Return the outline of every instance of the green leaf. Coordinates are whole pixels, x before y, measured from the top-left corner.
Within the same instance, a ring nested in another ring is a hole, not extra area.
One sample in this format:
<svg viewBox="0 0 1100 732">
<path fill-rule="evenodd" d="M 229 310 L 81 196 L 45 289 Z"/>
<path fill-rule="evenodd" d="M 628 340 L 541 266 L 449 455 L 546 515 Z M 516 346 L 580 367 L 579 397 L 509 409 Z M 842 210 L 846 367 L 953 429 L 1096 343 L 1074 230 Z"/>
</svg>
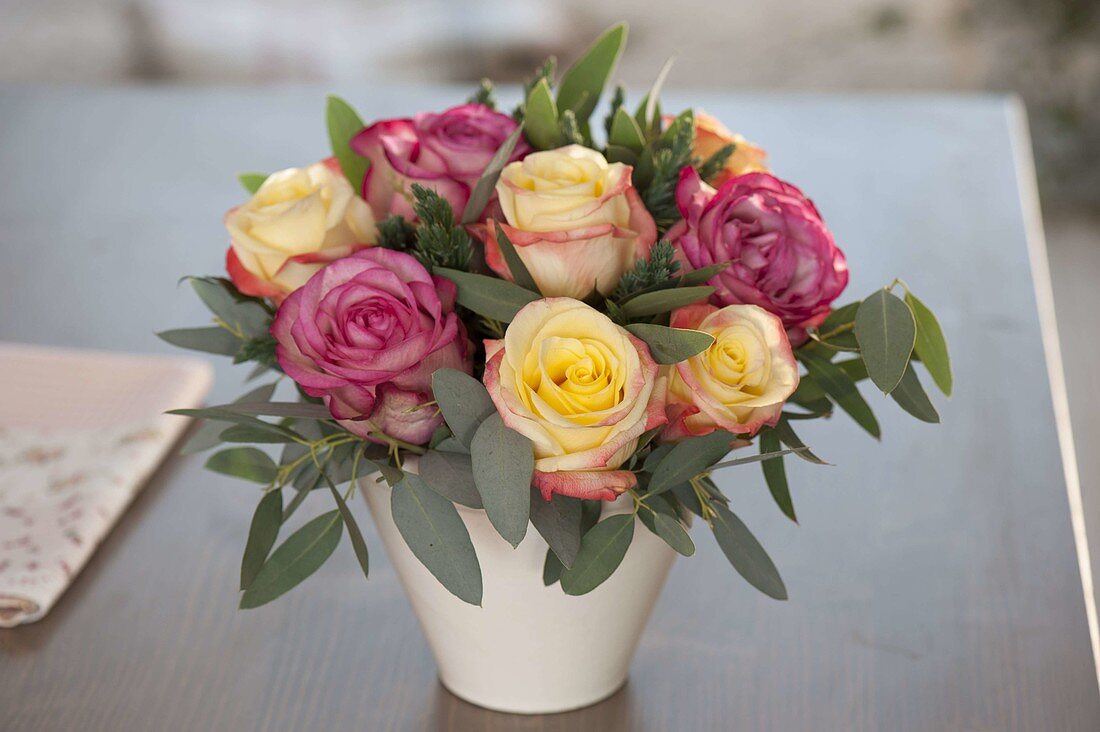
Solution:
<svg viewBox="0 0 1100 732">
<path fill-rule="evenodd" d="M 560 579 L 563 590 L 570 595 L 583 595 L 593 590 L 605 581 L 620 565 L 629 547 L 633 537 L 635 520 L 633 514 L 620 514 L 608 518 L 598 523 L 583 536 L 580 547 L 572 567 L 563 570 Z"/>
<path fill-rule="evenodd" d="M 532 88 L 527 98 L 524 122 L 524 129 L 527 140 L 534 147 L 540 150 L 553 149 L 561 145 L 562 135 L 557 106 L 553 99 L 549 83 L 546 78 L 542 78 Z"/>
<path fill-rule="evenodd" d="M 470 447 L 477 429 L 485 419 L 497 411 L 483 384 L 473 377 L 455 369 L 437 369 L 432 376 L 432 386 L 433 394 L 442 412 L 444 419 L 455 437 L 466 448 Z"/>
<path fill-rule="evenodd" d="M 406 473 L 403 479 L 392 488 L 391 508 L 394 521 L 410 550 L 444 587 L 458 598 L 472 605 L 481 605 L 483 590 L 480 566 L 466 527 L 452 502 L 434 492 L 415 474 Z"/>
<path fill-rule="evenodd" d="M 277 467 L 272 459 L 265 453 L 255 447 L 238 447 L 220 451 L 212 455 L 205 464 L 206 468 L 213 471 L 263 484 L 269 484 L 274 481 L 277 471 Z"/>
<path fill-rule="evenodd" d="M 635 114 L 635 118 L 639 126 L 648 137 L 654 136 L 660 131 L 661 123 L 661 116 L 659 96 L 675 59 L 669 57 L 662 66 L 649 92 L 643 97 Z"/>
<path fill-rule="evenodd" d="M 370 166 L 370 160 L 359 155 L 350 147 L 351 140 L 365 128 L 363 121 L 352 107 L 344 100 L 331 94 L 327 99 L 326 110 L 326 123 L 332 151 L 346 177 L 357 195 L 362 194 L 364 180 Z"/>
<path fill-rule="evenodd" d="M 427 485 L 442 496 L 456 503 L 475 509 L 484 508 L 475 484 L 470 456 L 460 453 L 431 450 L 419 458 L 419 474 Z"/>
<path fill-rule="evenodd" d="M 344 525 L 348 530 L 354 553 L 365 578 L 369 576 L 369 559 L 367 546 L 356 520 L 340 493 L 331 479 L 325 474 L 326 481 L 337 506 Z"/>
<path fill-rule="evenodd" d="M 883 288 L 866 298 L 857 310 L 854 331 L 871 380 L 879 389 L 888 394 L 899 384 L 914 348 L 916 328 L 913 314 L 902 300 Z"/>
<path fill-rule="evenodd" d="M 729 453 L 734 436 L 727 432 L 719 430 L 704 436 L 689 438 L 675 445 L 660 461 L 652 472 L 647 495 L 655 495 L 660 494 L 678 484 L 687 482 L 716 463 Z"/>
<path fill-rule="evenodd" d="M 159 338 L 177 347 L 220 355 L 234 356 L 242 346 L 242 340 L 223 328 L 218 326 L 167 330 L 156 334 Z"/>
<path fill-rule="evenodd" d="M 744 457 L 723 461 L 716 463 L 710 467 L 711 471 L 754 463 L 772 461 L 796 452 L 792 449 L 779 449 L 774 451 L 768 451 Z"/>
<path fill-rule="evenodd" d="M 240 609 L 249 609 L 261 606 L 273 600 L 299 584 L 318 569 L 334 551 L 341 538 L 343 526 L 337 509 L 314 518 L 299 529 L 278 547 L 256 575 L 249 588 L 245 590 L 240 602 Z"/>
<path fill-rule="evenodd" d="M 614 115 L 609 136 L 609 144 L 625 148 L 635 153 L 639 152 L 646 144 L 643 132 L 636 121 L 624 108 L 619 107 Z"/>
<path fill-rule="evenodd" d="M 520 309 L 531 302 L 540 299 L 539 295 L 516 284 L 497 278 L 445 268 L 437 267 L 433 272 L 450 280 L 457 285 L 457 300 L 459 304 L 485 317 L 505 323 L 509 323 Z"/>
<path fill-rule="evenodd" d="M 523 126 L 521 123 L 506 139 L 498 149 L 485 168 L 474 187 L 463 213 L 461 223 L 468 224 L 476 222 L 488 203 L 492 195 L 501 171 L 509 161 L 522 134 Z"/>
<path fill-rule="evenodd" d="M 329 420 L 334 419 L 326 406 L 322 404 L 315 404 L 307 402 L 279 402 L 259 401 L 257 402 L 236 402 L 208 407 L 201 410 L 173 410 L 169 413 L 178 414 L 199 411 L 232 415 L 288 417 L 293 418 L 319 420 Z"/>
<path fill-rule="evenodd" d="M 186 455 L 204 451 L 216 446 L 222 442 L 220 435 L 230 423 L 214 420 L 205 420 L 202 424 L 192 435 L 181 450 L 181 454 Z M 237 401 L 264 401 L 269 400 L 275 389 L 277 383 L 272 383 L 255 388 L 244 395 Z"/>
<path fill-rule="evenodd" d="M 251 194 L 255 194 L 268 177 L 268 174 L 251 172 L 247 172 L 238 174 L 238 180 L 244 189 Z"/>
<path fill-rule="evenodd" d="M 787 419 L 781 419 L 779 423 L 773 428 L 782 443 L 795 450 L 795 454 L 799 457 L 813 463 L 823 465 L 828 465 L 829 463 L 815 455 L 803 442 L 797 435 Z"/>
<path fill-rule="evenodd" d="M 782 457 L 763 460 L 761 464 L 765 479 L 770 492 L 777 505 L 786 516 L 797 524 L 797 519 L 789 489 Z M 779 452 L 782 448 L 781 441 L 777 432 L 771 429 L 761 431 L 759 443 L 760 455 Z"/>
<path fill-rule="evenodd" d="M 939 415 L 922 386 L 911 362 L 907 367 L 900 383 L 890 394 L 894 401 L 908 413 L 920 420 L 929 423 L 940 423 Z"/>
<path fill-rule="evenodd" d="M 856 301 L 832 310 L 818 329 L 820 333 L 827 333 L 835 329 L 840 326 L 854 322 L 857 313 L 862 301 Z"/>
<path fill-rule="evenodd" d="M 774 564 L 761 545 L 741 520 L 722 503 L 714 501 L 711 506 L 715 513 L 711 527 L 717 542 L 730 563 L 739 574 L 754 587 L 773 599 L 786 600 L 788 596 L 785 586 Z"/>
<path fill-rule="evenodd" d="M 698 516 L 703 517 L 703 509 L 698 497 L 690 483 L 682 483 L 672 488 L 670 492 L 679 502 L 686 509 Z"/>
<path fill-rule="evenodd" d="M 296 442 L 295 438 L 282 431 L 274 425 L 270 425 L 271 429 L 263 428 L 253 425 L 232 425 L 222 430 L 219 437 L 222 442 L 233 443 L 246 443 L 279 444 Z"/>
<path fill-rule="evenodd" d="M 240 590 L 246 590 L 251 586 L 266 560 L 277 539 L 278 533 L 283 521 L 283 505 L 282 490 L 276 489 L 266 493 L 259 502 L 253 516 L 242 560 L 240 574 Z"/>
<path fill-rule="evenodd" d="M 951 396 L 953 380 L 946 340 L 941 327 L 936 317 L 930 309 L 912 293 L 907 291 L 904 299 L 912 312 L 916 325 L 915 352 L 928 370 L 934 381 L 944 395 Z"/>
<path fill-rule="evenodd" d="M 227 280 L 215 278 L 190 277 L 189 281 L 196 293 L 212 313 L 225 324 L 228 330 L 245 338 L 253 338 L 268 335 L 272 319 L 271 314 L 256 300 L 242 296 L 233 284 Z"/>
<path fill-rule="evenodd" d="M 526 534 L 530 516 L 530 489 L 534 467 L 533 446 L 527 438 L 506 426 L 498 413 L 492 413 L 478 428 L 471 443 L 471 453 L 474 479 L 488 518 L 500 534 L 515 548 Z"/>
<path fill-rule="evenodd" d="M 511 273 L 516 284 L 534 293 L 540 292 L 537 284 L 524 263 L 501 225 L 497 224 L 494 228 L 496 242 Z"/>
<path fill-rule="evenodd" d="M 721 262 L 719 263 L 687 272 L 680 279 L 680 286 L 690 286 L 703 285 L 717 275 L 729 267 L 732 262 Z"/>
<path fill-rule="evenodd" d="M 695 552 L 695 547 L 688 533 L 679 520 L 672 516 L 658 511 L 653 517 L 654 529 L 656 534 L 678 553 L 684 556 L 692 556 Z"/>
<path fill-rule="evenodd" d="M 564 567 L 552 549 L 548 548 L 544 562 L 543 573 L 543 581 L 545 586 L 550 586 L 559 581 Z"/>
<path fill-rule="evenodd" d="M 574 563 L 581 541 L 581 500 L 553 494 L 550 501 L 544 500 L 540 492 L 532 486 L 530 504 L 530 520 L 563 566 L 568 567 Z"/>
<path fill-rule="evenodd" d="M 611 28 L 598 38 L 582 57 L 565 72 L 560 83 L 557 98 L 557 107 L 561 110 L 572 110 L 579 122 L 586 123 L 597 105 L 607 81 L 612 73 L 626 43 L 627 29 L 625 23 L 620 23 Z"/>
<path fill-rule="evenodd" d="M 816 383 L 846 412 L 862 427 L 874 437 L 879 438 L 881 434 L 880 427 L 870 407 L 859 392 L 855 382 L 846 372 L 837 365 L 808 351 L 800 350 L 798 354 Z"/>
<path fill-rule="evenodd" d="M 674 364 L 685 360 L 709 348 L 716 339 L 708 333 L 695 330 L 672 328 L 659 325 L 640 323 L 625 326 L 629 331 L 647 343 L 654 359 L 660 364 Z"/>
<path fill-rule="evenodd" d="M 640 294 L 629 299 L 622 304 L 622 312 L 627 317 L 633 319 L 662 314 L 681 307 L 706 299 L 714 293 L 715 288 L 710 286 L 694 286 L 661 290 Z"/>
</svg>

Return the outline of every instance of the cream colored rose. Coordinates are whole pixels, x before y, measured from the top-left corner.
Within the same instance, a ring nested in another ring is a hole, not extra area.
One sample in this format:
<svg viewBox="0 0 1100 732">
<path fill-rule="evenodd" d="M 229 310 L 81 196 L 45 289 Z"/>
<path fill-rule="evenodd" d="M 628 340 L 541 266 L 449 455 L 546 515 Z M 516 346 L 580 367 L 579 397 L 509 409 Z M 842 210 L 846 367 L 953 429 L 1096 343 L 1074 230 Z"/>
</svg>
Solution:
<svg viewBox="0 0 1100 732">
<path fill-rule="evenodd" d="M 695 137 L 693 143 L 693 155 L 699 159 L 704 161 L 730 142 L 735 145 L 734 152 L 727 160 L 721 172 L 709 181 L 716 187 L 734 177 L 751 172 L 769 172 L 765 162 L 767 155 L 764 150 L 745 139 L 742 135 L 732 132 L 717 119 L 698 109 L 695 113 Z"/>
<path fill-rule="evenodd" d="M 755 434 L 764 424 L 773 425 L 778 421 L 785 401 L 799 385 L 798 368 L 781 320 L 756 305 L 730 305 L 720 309 L 710 305 L 693 305 L 673 312 L 671 323 L 673 327 L 699 330 L 715 336 L 715 341 L 708 349 L 674 366 L 669 378 L 666 412 L 670 421 L 662 439 L 671 440 L 706 434 L 721 429 L 736 434 Z"/>
<path fill-rule="evenodd" d="M 571 298 L 550 298 L 532 302 L 519 312 L 508 327 L 503 340 L 487 343 L 488 359 L 483 380 L 506 425 L 532 440 L 536 459 L 534 481 L 547 499 L 554 493 L 583 498 L 609 500 L 637 483 L 633 472 L 617 470 L 633 453 L 641 433 L 663 423 L 663 384 L 658 377 L 658 368 L 645 344 L 597 310 Z"/>
<path fill-rule="evenodd" d="M 325 264 L 377 242 L 377 231 L 370 207 L 354 192 L 333 158 L 304 168 L 291 168 L 270 175 L 249 201 L 227 213 L 225 223 L 231 238 L 231 246 L 227 256 L 227 269 L 235 285 L 246 294 L 281 299 L 302 285 Z"/>
<path fill-rule="evenodd" d="M 498 227 L 507 235 L 544 296 L 584 298 L 596 291 L 606 295 L 615 288 L 624 272 L 632 268 L 638 258 L 645 258 L 656 239 L 656 226 L 631 183 L 632 167 L 619 163 L 610 163 L 598 152 L 575 144 L 558 149 L 533 153 L 505 167 L 496 186 L 504 221 L 488 219 L 485 230 L 487 263 L 502 277 L 513 279 L 496 241 Z"/>
</svg>

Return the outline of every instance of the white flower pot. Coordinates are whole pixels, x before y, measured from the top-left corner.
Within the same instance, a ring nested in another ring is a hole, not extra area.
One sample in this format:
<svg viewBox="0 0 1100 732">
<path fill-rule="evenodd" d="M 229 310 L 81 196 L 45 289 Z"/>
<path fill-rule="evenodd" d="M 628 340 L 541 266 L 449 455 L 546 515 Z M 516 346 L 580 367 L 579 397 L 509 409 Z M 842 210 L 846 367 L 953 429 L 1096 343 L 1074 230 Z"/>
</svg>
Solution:
<svg viewBox="0 0 1100 732">
<path fill-rule="evenodd" d="M 523 541 L 514 550 L 493 528 L 483 511 L 456 506 L 470 534 L 481 567 L 484 587 L 482 608 L 470 605 L 451 595 L 409 550 L 392 519 L 389 487 L 370 476 L 360 485 L 386 549 L 435 656 L 442 684 L 457 696 L 476 705 L 499 711 L 528 714 L 564 712 L 596 703 L 616 692 L 625 682 L 633 653 L 676 554 L 642 525 L 636 525 L 632 543 L 620 567 L 606 582 L 585 596 L 567 596 L 558 584 L 547 588 L 541 579 L 547 544 L 531 524 Z M 603 516 L 630 512 L 632 501 L 627 496 L 605 506 Z"/>
</svg>

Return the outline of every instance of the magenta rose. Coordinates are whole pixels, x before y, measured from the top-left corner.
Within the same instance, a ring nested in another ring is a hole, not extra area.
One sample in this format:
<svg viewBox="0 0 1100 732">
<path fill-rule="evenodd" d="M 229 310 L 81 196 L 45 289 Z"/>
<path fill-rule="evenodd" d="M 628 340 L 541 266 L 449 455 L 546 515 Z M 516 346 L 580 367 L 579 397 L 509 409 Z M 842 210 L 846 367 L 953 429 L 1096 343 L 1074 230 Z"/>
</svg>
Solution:
<svg viewBox="0 0 1100 732">
<path fill-rule="evenodd" d="M 707 283 L 718 288 L 710 302 L 720 307 L 732 304 L 755 304 L 780 317 L 795 345 L 805 340 L 805 328 L 819 324 L 830 311 L 830 305 L 846 286 L 848 279 L 846 260 L 812 202 L 799 189 L 767 173 L 755 172 L 733 177 L 716 190 L 702 182 L 695 170 L 689 167 L 681 172 L 676 201 L 684 218 L 667 232 L 686 268 L 697 269 L 727 261 L 731 264 Z"/>
<path fill-rule="evenodd" d="M 449 201 L 456 217 L 461 216 L 475 185 L 493 156 L 518 125 L 510 116 L 496 112 L 484 105 L 472 103 L 454 107 L 441 113 L 420 113 L 411 118 L 382 120 L 366 128 L 351 140 L 351 146 L 357 153 L 370 159 L 371 166 L 364 181 L 363 195 L 379 220 L 395 214 L 414 220 L 410 188 L 415 183 L 434 190 Z M 522 137 L 509 160 L 519 160 L 531 150 Z"/>
<path fill-rule="evenodd" d="M 278 342 L 276 354 L 282 369 L 310 395 L 322 398 L 331 412 L 349 432 L 378 441 L 377 432 L 414 444 L 425 444 L 443 420 L 437 408 L 425 405 L 432 401 L 430 377 L 437 368 L 457 368 L 469 373 L 468 342 L 464 327 L 454 312 L 455 286 L 448 280 L 432 277 L 413 256 L 387 249 L 371 248 L 332 263 L 312 276 L 304 286 L 290 294 L 279 308 L 270 331 Z"/>
</svg>

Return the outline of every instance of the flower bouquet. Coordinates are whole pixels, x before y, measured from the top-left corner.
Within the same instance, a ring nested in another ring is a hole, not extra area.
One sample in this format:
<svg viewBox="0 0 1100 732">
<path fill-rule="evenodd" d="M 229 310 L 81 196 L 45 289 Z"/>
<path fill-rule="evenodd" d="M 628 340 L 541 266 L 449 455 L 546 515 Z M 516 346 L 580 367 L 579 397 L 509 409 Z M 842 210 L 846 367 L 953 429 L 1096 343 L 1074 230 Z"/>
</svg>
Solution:
<svg viewBox="0 0 1100 732">
<path fill-rule="evenodd" d="M 758 462 L 779 510 L 796 519 L 783 458 L 823 463 L 800 439 L 794 425 L 843 411 L 876 438 L 880 427 L 856 385 L 866 378 L 918 420 L 939 421 L 914 367 L 919 362 L 945 395 L 952 387 L 946 343 L 934 315 L 900 280 L 846 305 L 833 307 L 848 281 L 847 262 L 810 198 L 768 170 L 764 152 L 698 109 L 664 115 L 658 82 L 631 112 L 619 86 L 601 123 L 593 117 L 626 39 L 624 25 L 608 30 L 559 78 L 552 58 L 536 71 L 511 114 L 499 110 L 487 80 L 464 105 L 366 124 L 346 102 L 331 96 L 326 112 L 333 157 L 305 167 L 240 177 L 251 198 L 227 213 L 227 277 L 192 277 L 190 283 L 214 315 L 215 326 L 160 333 L 170 343 L 255 363 L 253 379 L 272 372 L 293 381 L 294 399 L 274 399 L 277 381 L 256 388 L 234 403 L 180 412 L 206 420 L 184 450 L 193 452 L 232 442 L 209 458 L 206 467 L 262 485 L 240 569 L 241 608 L 259 607 L 298 585 L 334 552 L 345 530 L 364 574 L 368 572 L 367 545 L 347 501 L 360 489 L 437 658 L 444 684 L 474 703 L 512 711 L 554 711 L 590 704 L 621 686 L 640 632 L 675 555 L 693 555 L 692 523 L 711 533 L 734 570 L 763 594 L 787 599 L 780 573 L 712 477 L 717 471 Z M 278 540 L 301 505 L 324 499 L 328 508 Z"/>
</svg>

